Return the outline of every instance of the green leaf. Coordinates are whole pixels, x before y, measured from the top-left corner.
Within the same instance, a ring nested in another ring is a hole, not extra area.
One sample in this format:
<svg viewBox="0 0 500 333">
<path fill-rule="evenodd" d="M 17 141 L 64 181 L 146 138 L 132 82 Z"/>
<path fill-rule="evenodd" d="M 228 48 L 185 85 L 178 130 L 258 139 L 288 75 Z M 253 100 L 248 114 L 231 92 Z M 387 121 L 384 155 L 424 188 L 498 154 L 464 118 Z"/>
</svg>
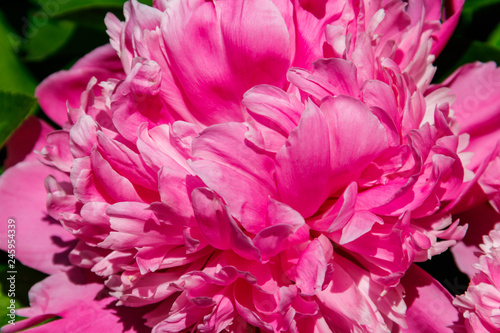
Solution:
<svg viewBox="0 0 500 333">
<path fill-rule="evenodd" d="M 4 91 L 0 91 L 0 147 L 4 145 L 5 142 L 10 136 L 20 125 L 26 118 L 31 113 L 35 111 L 37 104 L 37 100 L 33 96 L 21 93 L 16 93 Z"/>
<path fill-rule="evenodd" d="M 4 90 L 28 93 L 29 94 L 33 94 L 36 86 L 36 81 L 20 60 L 16 52 L 19 52 L 22 44 L 25 41 L 12 31 L 8 25 L 2 12 L 0 10 L 0 48 L 1 52 L 0 61 L 0 90 Z"/>
<path fill-rule="evenodd" d="M 68 14 L 69 13 L 80 12 L 85 10 L 94 9 L 99 9 L 97 8 L 105 9 L 122 8 L 125 0 L 73 0 L 57 1 L 37 0 L 38 3 L 41 8 L 40 11 L 51 17 L 56 17 Z"/>
<path fill-rule="evenodd" d="M 495 46 L 500 48 L 500 24 L 498 24 L 494 30 L 491 33 L 488 38 L 488 44 Z"/>
<path fill-rule="evenodd" d="M 469 63 L 476 61 L 486 62 L 491 61 L 495 61 L 496 63 L 500 63 L 500 48 L 483 42 L 477 41 L 473 41 L 469 48 L 465 51 L 461 57 L 456 65 L 458 67 L 464 64 Z"/>
<path fill-rule="evenodd" d="M 484 62 L 494 61 L 498 64 L 500 64 L 500 47 L 492 45 L 486 42 L 476 41 L 469 42 L 467 41 L 459 40 L 453 49 L 456 50 L 463 50 L 452 55 L 448 55 L 444 58 L 438 58 L 438 62 L 437 64 L 438 70 L 435 77 L 435 82 L 441 82 L 445 79 L 461 66 L 470 63 L 477 61 Z"/>
<path fill-rule="evenodd" d="M 492 6 L 498 4 L 500 4 L 500 0 L 466 0 L 463 7 L 463 11 L 467 12 L 468 11 L 474 12 L 485 7 Z"/>
<path fill-rule="evenodd" d="M 62 20 L 50 20 L 46 22 L 48 23 L 37 28 L 35 26 L 36 32 L 33 37 L 27 40 L 25 47 L 26 55 L 24 59 L 28 61 L 41 61 L 52 55 L 62 48 L 66 44 L 73 34 L 77 25 L 73 22 Z"/>
<path fill-rule="evenodd" d="M 38 14 L 42 16 L 45 15 L 52 18 L 63 19 L 73 21 L 85 26 L 104 31 L 106 28 L 104 24 L 104 18 L 108 12 L 112 12 L 120 18 L 123 19 L 122 13 L 125 0 L 66 0 L 65 2 L 61 3 L 55 0 L 37 0 L 40 7 Z M 139 2 L 152 6 L 152 0 L 143 0 Z"/>
</svg>

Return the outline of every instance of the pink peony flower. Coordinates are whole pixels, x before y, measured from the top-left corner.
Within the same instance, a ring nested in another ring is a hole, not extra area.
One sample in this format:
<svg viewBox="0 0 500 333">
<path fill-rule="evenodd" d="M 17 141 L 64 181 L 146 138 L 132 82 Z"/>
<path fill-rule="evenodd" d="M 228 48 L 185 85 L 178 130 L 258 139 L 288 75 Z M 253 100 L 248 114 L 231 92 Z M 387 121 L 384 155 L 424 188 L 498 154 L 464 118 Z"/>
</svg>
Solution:
<svg viewBox="0 0 500 333">
<path fill-rule="evenodd" d="M 431 328 L 451 331 L 460 319 L 449 294 L 413 263 L 443 252 L 463 237 L 467 228 L 452 220 L 451 210 L 462 198 L 460 192 L 485 172 L 476 168 L 464 171 L 467 143 L 450 108 L 452 100 L 446 87 L 428 87 L 435 71 L 432 62 L 456 24 L 461 2 L 452 3 L 455 13 L 441 25 L 441 4 L 424 2 L 274 2 L 262 0 L 255 2 L 156 1 L 152 8 L 133 1 L 125 4 L 125 23 L 110 15 L 105 19 L 112 42 L 90 53 L 70 70 L 53 74 L 36 91 L 44 111 L 63 127 L 36 141 L 45 165 L 40 166 L 31 154 L 18 157 L 0 179 L 0 193 L 12 210 L 4 212 L 21 221 L 33 221 L 34 227 L 18 231 L 25 244 L 39 233 L 46 238 L 32 259 L 19 254 L 24 263 L 53 275 L 30 290 L 31 307 L 20 313 L 30 317 L 13 329 L 24 329 L 55 316 L 63 317 L 41 328 L 67 332 L 79 327 L 102 330 L 172 332 L 239 332 L 258 329 L 273 332 L 346 331 L 393 332 L 418 330 L 423 317 Z M 39 208 L 35 214 L 20 207 L 19 193 Z M 45 124 L 33 119 L 24 128 L 49 130 Z M 431 298 L 445 311 L 438 317 L 428 305 Z M 34 187 L 18 188 L 19 177 L 29 177 Z M 73 297 L 60 297 L 71 290 Z"/>
<path fill-rule="evenodd" d="M 478 263 L 474 265 L 477 270 L 467 290 L 464 295 L 457 296 L 453 303 L 457 306 L 464 315 L 467 332 L 498 332 L 500 329 L 500 291 L 499 287 L 500 283 L 499 279 L 500 275 L 500 224 L 496 224 L 494 229 L 490 231 L 489 236 L 484 236 L 484 240 L 481 246 L 482 254 L 479 259 Z"/>
</svg>

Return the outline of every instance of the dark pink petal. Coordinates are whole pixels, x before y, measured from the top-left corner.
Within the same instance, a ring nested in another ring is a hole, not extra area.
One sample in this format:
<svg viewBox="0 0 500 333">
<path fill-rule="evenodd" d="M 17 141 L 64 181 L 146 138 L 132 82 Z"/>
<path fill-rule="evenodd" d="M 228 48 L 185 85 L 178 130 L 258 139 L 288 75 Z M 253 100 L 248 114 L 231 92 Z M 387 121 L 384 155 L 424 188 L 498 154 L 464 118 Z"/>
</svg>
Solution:
<svg viewBox="0 0 500 333">
<path fill-rule="evenodd" d="M 500 181 L 499 183 L 500 175 L 500 154 L 498 154 L 490 163 L 482 176 L 479 180 L 479 184 L 489 200 L 490 204 L 500 213 Z M 500 141 L 499 146 L 500 148 Z"/>
<path fill-rule="evenodd" d="M 253 240 L 254 245 L 258 248 L 265 261 L 266 260 L 284 250 L 288 246 L 287 241 L 288 237 L 294 233 L 294 228 L 285 224 L 280 225 L 275 225 L 264 229 L 259 232 Z"/>
<path fill-rule="evenodd" d="M 451 36 L 455 28 L 458 23 L 464 2 L 464 0 L 446 0 L 443 9 L 444 13 L 442 14 L 443 18 L 440 20 L 444 20 L 438 32 L 435 32 L 432 36 L 434 40 L 433 43 L 431 53 L 435 55 L 439 55 L 442 50 Z M 429 1 L 425 1 L 426 5 L 432 3 L 433 5 L 437 2 Z"/>
<path fill-rule="evenodd" d="M 342 245 L 350 242 L 360 237 L 371 230 L 374 223 L 383 224 L 383 220 L 378 216 L 368 211 L 356 211 L 352 217 L 342 230 L 342 235 L 339 241 L 339 244 Z"/>
<path fill-rule="evenodd" d="M 29 116 L 12 135 L 6 143 L 7 157 L 4 162 L 4 168 L 8 168 L 22 161 L 35 161 L 39 159 L 39 156 L 33 152 L 36 151 L 41 151 L 43 147 L 47 144 L 45 137 L 53 130 L 48 124 L 33 116 Z"/>
<path fill-rule="evenodd" d="M 341 197 L 336 201 L 334 205 L 324 212 L 320 213 L 320 217 L 308 220 L 308 224 L 315 230 L 330 232 L 334 232 L 343 228 L 349 221 L 355 213 L 355 206 L 358 189 L 357 182 L 353 182 L 348 185 Z"/>
<path fill-rule="evenodd" d="M 403 332 L 457 332 L 463 324 L 462 319 L 457 310 L 452 304 L 453 298 L 446 289 L 428 274 L 416 265 L 412 265 L 401 281 L 405 288 L 406 294 L 405 301 L 407 305 L 407 314 L 406 319 L 408 326 Z"/>
<path fill-rule="evenodd" d="M 470 226 L 463 240 L 459 242 L 451 248 L 456 263 L 459 269 L 471 278 L 478 271 L 472 266 L 478 262 L 480 251 L 479 245 L 483 243 L 483 236 L 487 235 L 490 231 L 494 229 L 495 224 L 500 223 L 500 214 L 493 209 L 488 203 L 483 203 L 482 205 L 468 210 L 455 216 L 460 219 L 462 224 L 469 224 Z"/>
<path fill-rule="evenodd" d="M 191 203 L 190 192 L 197 187 L 203 186 L 203 183 L 197 178 L 176 171 L 166 167 L 163 167 L 158 174 L 158 178 L 159 186 L 158 190 L 162 199 L 160 200 L 166 205 L 156 206 L 162 210 L 162 214 L 168 219 L 168 223 L 180 225 L 181 224 L 187 224 L 194 219 L 193 209 Z"/>
<path fill-rule="evenodd" d="M 147 166 L 156 172 L 157 172 L 163 167 L 167 167 L 175 170 L 181 173 L 188 173 L 189 167 L 185 158 L 182 153 L 172 146 L 170 139 L 170 127 L 167 125 L 161 125 L 148 130 L 148 124 L 144 123 L 138 128 L 138 134 L 137 147 L 142 159 Z"/>
<path fill-rule="evenodd" d="M 375 314 L 363 294 L 358 288 L 357 283 L 350 275 L 347 270 L 334 260 L 332 261 L 333 269 L 332 280 L 324 290 L 317 292 L 315 297 L 319 305 L 320 311 L 327 321 L 330 327 L 330 330 L 346 332 L 359 330 L 360 332 L 364 331 L 363 328 L 376 326 Z"/>
<path fill-rule="evenodd" d="M 109 44 L 96 49 L 81 59 L 68 71 L 61 71 L 51 75 L 40 84 L 35 93 L 39 100 L 40 105 L 47 115 L 58 124 L 62 126 L 67 120 L 67 102 L 71 108 L 79 108 L 81 95 L 85 90 L 89 81 L 92 77 L 96 77 L 100 81 L 105 81 L 110 78 L 122 79 L 124 75 L 121 63 L 115 51 Z"/>
<path fill-rule="evenodd" d="M 387 84 L 381 81 L 375 80 L 369 80 L 364 82 L 361 90 L 362 98 L 365 104 L 370 107 L 378 107 L 384 110 L 390 117 L 398 129 L 402 128 L 401 127 L 401 115 L 396 101 L 396 97 L 391 87 Z"/>
</svg>

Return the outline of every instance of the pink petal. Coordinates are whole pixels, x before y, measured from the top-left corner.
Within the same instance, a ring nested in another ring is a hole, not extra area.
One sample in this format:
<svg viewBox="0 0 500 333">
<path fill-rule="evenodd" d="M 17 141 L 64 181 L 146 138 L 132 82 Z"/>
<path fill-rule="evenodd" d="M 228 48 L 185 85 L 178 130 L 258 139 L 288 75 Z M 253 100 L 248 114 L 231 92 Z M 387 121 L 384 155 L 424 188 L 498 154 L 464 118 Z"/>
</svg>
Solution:
<svg viewBox="0 0 500 333">
<path fill-rule="evenodd" d="M 492 62 L 484 64 L 477 62 L 475 63 L 466 65 L 460 68 L 446 80 L 444 81 L 442 85 L 450 88 L 452 92 L 456 95 L 456 100 L 452 107 L 455 113 L 456 118 L 461 128 L 461 133 L 470 133 L 470 143 L 466 151 L 473 151 L 474 155 L 471 162 L 467 167 L 471 170 L 476 169 L 479 164 L 489 155 L 499 140 L 500 132 L 500 128 L 498 125 L 500 121 L 500 104 L 497 97 L 500 93 L 500 69 Z"/>
<path fill-rule="evenodd" d="M 137 191 L 129 179 L 118 174 L 111 166 L 101 155 L 98 151 L 94 148 L 90 154 L 90 160 L 93 174 L 95 179 L 106 193 L 112 200 L 117 202 L 124 201 L 136 201 L 140 202 L 142 201 Z"/>
<path fill-rule="evenodd" d="M 342 235 L 339 241 L 339 244 L 342 245 L 350 242 L 360 237 L 372 229 L 372 226 L 376 223 L 383 224 L 383 220 L 378 216 L 368 211 L 356 211 L 352 217 L 342 230 Z"/>
<path fill-rule="evenodd" d="M 162 22 L 162 30 L 168 58 L 170 62 L 172 71 L 182 89 L 183 96 L 189 103 L 190 110 L 201 123 L 208 124 L 243 120 L 243 110 L 240 104 L 241 98 L 246 90 L 258 84 L 271 84 L 281 87 L 285 84 L 284 75 L 291 61 L 290 39 L 285 21 L 277 7 L 270 0 L 260 0 L 254 3 L 238 2 L 219 2 L 215 4 L 198 1 L 189 6 L 181 2 L 172 5 L 167 17 Z M 190 58 L 184 55 L 191 54 Z"/>
<path fill-rule="evenodd" d="M 45 163 L 50 163 L 60 170 L 66 172 L 70 172 L 72 164 L 73 156 L 71 152 L 70 141 L 70 132 L 66 130 L 61 130 L 57 131 L 53 131 L 46 136 L 48 144 L 40 151 L 40 155 L 45 159 Z"/>
<path fill-rule="evenodd" d="M 314 62 L 314 73 L 311 74 L 304 70 L 296 68 L 291 69 L 287 75 L 290 82 L 302 90 L 314 96 L 317 100 L 321 100 L 325 97 L 329 96 L 344 95 L 355 97 L 359 97 L 359 89 L 357 79 L 356 68 L 353 63 L 347 61 L 342 59 L 337 59 L 332 58 L 328 59 L 321 59 Z"/>
<path fill-rule="evenodd" d="M 408 307 L 406 320 L 409 327 L 402 332 L 457 332 L 456 328 L 458 328 L 463 325 L 457 309 L 452 304 L 453 298 L 446 289 L 428 274 L 416 265 L 412 265 L 401 281 L 406 290 L 406 296 L 405 301 Z"/>
<path fill-rule="evenodd" d="M 39 100 L 40 105 L 47 115 L 58 124 L 62 126 L 67 120 L 67 101 L 70 107 L 75 108 L 80 107 L 80 98 L 83 91 L 85 91 L 87 84 L 92 77 L 96 77 L 100 81 L 105 81 L 110 78 L 122 79 L 124 75 L 120 60 L 113 49 L 109 44 L 96 49 L 81 59 L 68 71 L 61 71 L 51 75 L 40 84 L 35 93 Z"/>
<path fill-rule="evenodd" d="M 4 171 L 0 178 L 0 200 L 2 208 L 0 209 L 3 229 L 0 233 L 2 250 L 7 251 L 7 223 L 8 219 L 14 219 L 16 227 L 15 240 L 17 245 L 15 249 L 16 258 L 25 265 L 49 274 L 68 269 L 67 250 L 75 244 L 71 241 L 75 238 L 70 234 L 56 221 L 49 217 L 46 206 L 46 190 L 44 184 L 45 178 L 52 173 L 61 182 L 66 184 L 69 180 L 66 174 L 44 165 L 37 161 L 25 161 L 17 164 Z M 33 243 L 34 238 L 37 242 Z"/>
<path fill-rule="evenodd" d="M 126 79 L 118 85 L 115 92 L 112 97 L 111 104 L 112 117 L 113 123 L 118 131 L 123 137 L 132 142 L 136 142 L 138 135 L 138 129 L 142 123 L 147 123 L 149 128 L 162 124 L 172 123 L 175 119 L 166 111 L 160 96 L 161 86 L 161 76 L 162 70 L 158 64 L 153 61 L 140 58 L 135 58 L 133 63 L 132 71 L 128 74 Z"/>
<path fill-rule="evenodd" d="M 295 95 L 286 93 L 282 90 L 276 87 L 268 85 L 260 85 L 250 89 L 244 94 L 242 103 L 247 107 L 254 118 L 262 124 L 278 131 L 283 135 L 288 136 L 291 130 L 296 127 L 300 119 L 301 114 L 303 110 L 303 106 Z"/>
<path fill-rule="evenodd" d="M 447 14 L 443 14 L 445 20 L 442 24 L 438 32 L 434 33 L 432 36 L 434 40 L 432 47 L 431 54 L 439 55 L 442 50 L 451 36 L 455 28 L 458 23 L 464 2 L 464 0 L 447 0 L 444 6 L 446 13 Z"/>
<path fill-rule="evenodd" d="M 455 216 L 460 219 L 462 224 L 469 224 L 469 228 L 464 238 L 454 246 L 451 249 L 458 267 L 462 271 L 472 278 L 477 271 L 472 265 L 478 262 L 478 253 L 480 253 L 479 245 L 483 243 L 483 237 L 489 233 L 500 220 L 500 214 L 493 209 L 488 203 L 484 203 L 477 207 L 470 209 Z"/>
<path fill-rule="evenodd" d="M 325 316 L 329 325 L 331 330 L 347 332 L 359 330 L 360 332 L 364 331 L 363 327 L 368 327 L 376 325 L 373 311 L 362 293 L 358 288 L 356 280 L 355 282 L 347 270 L 334 260 L 332 261 L 333 269 L 332 280 L 324 290 L 320 291 L 315 295 L 320 308 L 321 313 Z"/>
<path fill-rule="evenodd" d="M 366 106 L 357 100 L 346 96 L 339 96 L 332 98 L 327 98 L 322 101 L 321 109 L 324 113 L 330 135 L 330 174 L 334 177 L 331 181 L 331 190 L 332 192 L 348 184 L 359 176 L 364 169 L 369 165 L 374 158 L 388 148 L 386 131 L 376 116 L 372 114 Z"/>
<path fill-rule="evenodd" d="M 154 213 L 146 208 L 150 207 L 146 204 L 135 202 L 119 202 L 107 208 L 106 213 L 110 218 L 110 223 L 113 230 L 107 238 L 99 246 L 116 250 L 123 250 L 146 246 L 156 246 L 164 244 L 177 245 L 184 245 L 184 240 L 181 226 L 173 226 L 160 224 L 156 219 Z"/>
<path fill-rule="evenodd" d="M 203 131 L 197 139 L 193 140 L 193 154 L 197 159 L 188 163 L 202 181 L 221 196 L 227 204 L 232 215 L 241 222 L 243 227 L 249 232 L 256 233 L 265 225 L 265 215 L 269 196 L 276 197 L 272 171 L 274 166 L 274 161 L 268 156 L 255 150 L 245 139 L 246 125 L 235 123 L 227 123 L 212 126 Z"/>
<path fill-rule="evenodd" d="M 229 214 L 226 207 L 222 205 L 221 201 L 214 192 L 206 188 L 197 188 L 192 193 L 193 206 L 196 218 L 198 222 L 202 234 L 209 244 L 216 248 L 223 250 L 233 249 L 238 254 L 244 258 L 250 259 L 259 260 L 261 255 L 248 236 L 246 236 Z"/>
<path fill-rule="evenodd" d="M 341 20 L 342 12 L 346 6 L 345 3 L 329 0 L 314 1 L 306 0 L 294 1 L 295 8 L 294 21 L 296 38 L 296 52 L 293 64 L 295 66 L 311 70 L 312 64 L 316 59 L 324 58 L 323 49 L 326 38 L 324 31 L 328 24 L 332 23 L 332 21 Z M 344 16 L 349 16 L 350 13 Z"/>
<path fill-rule="evenodd" d="M 292 130 L 285 146 L 281 148 L 276 157 L 276 177 L 278 190 L 283 201 L 306 217 L 313 215 L 329 195 L 328 181 L 330 165 L 329 138 L 328 129 L 324 115 L 313 103 L 309 101 L 297 128 Z"/>
<path fill-rule="evenodd" d="M 158 190 L 158 185 L 157 174 L 144 163 L 138 154 L 123 144 L 107 137 L 103 132 L 99 131 L 97 134 L 98 150 L 102 157 L 107 160 L 111 167 L 116 171 L 134 183 L 142 186 L 151 190 Z"/>
<path fill-rule="evenodd" d="M 33 151 L 41 151 L 43 147 L 47 144 L 45 137 L 53 130 L 50 126 L 44 122 L 33 116 L 29 116 L 12 135 L 6 143 L 7 157 L 4 162 L 4 168 L 8 168 L 22 161 L 33 161 L 38 160 L 39 157 Z"/>
<path fill-rule="evenodd" d="M 319 231 L 334 232 L 344 227 L 349 221 L 355 213 L 354 209 L 358 190 L 357 182 L 352 182 L 345 190 L 341 197 L 326 211 L 322 213 L 320 217 L 308 220 L 308 224 L 314 229 Z"/>
<path fill-rule="evenodd" d="M 25 321 L 21 321 L 10 327 L 17 329 L 27 328 L 48 318 L 58 316 L 62 318 L 29 330 L 31 332 L 63 332 L 92 331 L 100 330 L 111 332 L 146 332 L 140 313 L 143 311 L 135 309 L 131 311 L 125 308 L 118 308 L 113 304 L 114 298 L 98 296 L 102 289 L 102 284 L 92 273 L 78 268 L 74 268 L 67 272 L 61 272 L 54 274 L 32 287 L 30 291 L 30 308 L 23 309 L 18 311 L 19 315 L 31 317 Z"/>
<path fill-rule="evenodd" d="M 328 260 L 325 256 L 323 249 L 319 241 L 316 239 L 309 243 L 309 244 L 300 257 L 296 267 L 297 271 L 296 284 L 303 295 L 309 296 L 313 295 L 322 290 L 323 285 L 325 281 L 325 275 L 327 271 L 327 266 Z"/>
</svg>

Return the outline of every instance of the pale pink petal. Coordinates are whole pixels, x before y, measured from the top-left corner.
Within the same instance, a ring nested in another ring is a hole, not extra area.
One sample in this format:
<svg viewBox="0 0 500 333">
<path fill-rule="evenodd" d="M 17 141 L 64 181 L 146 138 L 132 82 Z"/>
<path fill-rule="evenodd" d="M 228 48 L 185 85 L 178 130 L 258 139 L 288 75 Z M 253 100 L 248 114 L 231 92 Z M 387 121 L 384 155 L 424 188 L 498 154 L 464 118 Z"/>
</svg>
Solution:
<svg viewBox="0 0 500 333">
<path fill-rule="evenodd" d="M 182 227 L 161 224 L 157 221 L 153 212 L 146 208 L 150 207 L 146 204 L 135 202 L 120 202 L 110 206 L 106 209 L 106 213 L 110 218 L 110 225 L 113 230 L 110 234 L 99 246 L 116 250 L 124 250 L 137 247 L 161 245 L 165 244 L 176 245 L 180 245 L 184 244 L 184 239 L 182 233 Z"/>
<path fill-rule="evenodd" d="M 111 167 L 116 171 L 127 178 L 135 184 L 139 185 L 151 190 L 158 190 L 158 185 L 157 174 L 144 163 L 140 158 L 139 154 L 133 151 L 125 145 L 115 140 L 112 140 L 103 133 L 99 131 L 97 134 L 98 150 L 102 157 L 107 160 Z"/>
<path fill-rule="evenodd" d="M 61 130 L 57 131 L 50 132 L 46 137 L 47 141 L 47 145 L 40 150 L 40 154 L 43 159 L 43 163 L 49 163 L 53 165 L 61 171 L 70 172 L 72 164 L 73 156 L 71 152 L 70 139 L 70 132 L 66 130 Z"/>
</svg>

